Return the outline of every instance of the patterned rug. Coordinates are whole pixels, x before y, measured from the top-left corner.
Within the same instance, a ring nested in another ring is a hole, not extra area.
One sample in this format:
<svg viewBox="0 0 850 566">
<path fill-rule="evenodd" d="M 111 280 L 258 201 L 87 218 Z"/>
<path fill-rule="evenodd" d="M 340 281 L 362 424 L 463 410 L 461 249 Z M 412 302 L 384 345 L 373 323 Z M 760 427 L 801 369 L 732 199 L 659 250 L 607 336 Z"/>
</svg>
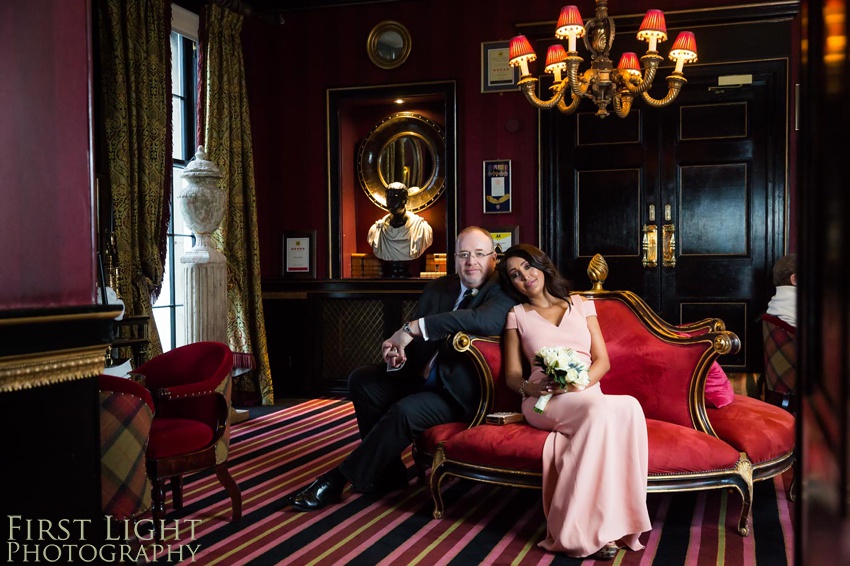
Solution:
<svg viewBox="0 0 850 566">
<path fill-rule="evenodd" d="M 415 481 L 409 452 L 405 456 L 412 480 L 409 489 L 395 491 L 381 498 L 346 491 L 342 503 L 311 514 L 283 508 L 284 497 L 310 483 L 317 475 L 337 465 L 359 441 L 351 403 L 340 399 L 315 399 L 246 421 L 232 427 L 230 470 L 242 490 L 244 515 L 238 525 L 230 523 L 230 501 L 212 473 L 185 478 L 183 511 L 168 514 L 172 522 L 158 553 L 148 544 L 148 559 L 167 564 L 233 565 L 312 564 L 394 565 L 403 564 L 444 565 L 502 564 L 506 565 L 591 564 L 595 563 L 547 553 L 535 545 L 545 535 L 545 524 L 539 492 L 456 480 L 444 486 L 446 513 L 442 520 L 433 520 L 430 493 Z M 620 551 L 613 561 L 603 564 L 655 566 L 779 566 L 793 563 L 793 505 L 784 494 L 791 474 L 756 483 L 749 537 L 740 537 L 734 529 L 740 507 L 740 496 L 728 490 L 671 494 L 650 494 L 647 500 L 654 528 L 640 538 L 647 548 L 638 552 Z"/>
</svg>

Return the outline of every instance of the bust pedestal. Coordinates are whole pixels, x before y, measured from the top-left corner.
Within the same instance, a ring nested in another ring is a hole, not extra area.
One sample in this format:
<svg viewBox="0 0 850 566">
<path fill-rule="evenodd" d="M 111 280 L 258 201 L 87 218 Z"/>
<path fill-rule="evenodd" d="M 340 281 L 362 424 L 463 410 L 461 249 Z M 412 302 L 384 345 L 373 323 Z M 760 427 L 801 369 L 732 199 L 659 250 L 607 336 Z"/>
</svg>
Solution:
<svg viewBox="0 0 850 566">
<path fill-rule="evenodd" d="M 410 278 L 410 267 L 411 261 L 392 261 L 382 260 L 382 274 L 384 278 L 395 279 Z"/>
</svg>

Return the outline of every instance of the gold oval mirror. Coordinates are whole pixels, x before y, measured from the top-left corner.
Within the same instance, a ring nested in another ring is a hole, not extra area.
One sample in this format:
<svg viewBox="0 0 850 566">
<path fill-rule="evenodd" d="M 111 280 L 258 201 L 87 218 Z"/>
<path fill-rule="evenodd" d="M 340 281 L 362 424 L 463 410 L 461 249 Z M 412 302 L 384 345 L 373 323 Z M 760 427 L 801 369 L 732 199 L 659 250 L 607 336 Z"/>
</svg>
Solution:
<svg viewBox="0 0 850 566">
<path fill-rule="evenodd" d="M 358 176 L 362 187 L 371 201 L 386 210 L 386 187 L 392 182 L 402 182 L 409 188 L 409 196 L 407 209 L 414 213 L 430 207 L 443 193 L 445 182 L 445 136 L 441 127 L 430 119 L 411 112 L 400 112 L 385 118 L 367 135 L 360 147 L 358 159 Z"/>
<path fill-rule="evenodd" d="M 377 66 L 384 69 L 390 69 L 395 68 L 403 64 L 411 52 L 411 37 L 404 25 L 394 21 L 385 21 L 376 25 L 372 30 L 367 41 L 367 50 L 370 60 Z"/>
</svg>

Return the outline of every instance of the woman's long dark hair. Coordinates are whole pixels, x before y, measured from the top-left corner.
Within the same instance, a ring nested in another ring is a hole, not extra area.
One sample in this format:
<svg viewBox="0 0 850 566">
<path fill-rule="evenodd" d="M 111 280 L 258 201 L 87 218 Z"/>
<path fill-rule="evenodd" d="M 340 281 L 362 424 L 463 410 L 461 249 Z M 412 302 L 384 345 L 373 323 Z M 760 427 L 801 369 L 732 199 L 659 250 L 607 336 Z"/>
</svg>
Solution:
<svg viewBox="0 0 850 566">
<path fill-rule="evenodd" d="M 529 298 L 517 291 L 513 284 L 507 269 L 507 260 L 515 256 L 525 260 L 533 267 L 544 273 L 545 277 L 545 289 L 553 296 L 565 300 L 571 304 L 569 296 L 572 290 L 570 282 L 562 276 L 550 258 L 541 250 L 534 246 L 526 244 L 516 244 L 508 249 L 499 263 L 498 268 L 503 288 L 508 295 L 518 302 L 527 302 Z"/>
</svg>

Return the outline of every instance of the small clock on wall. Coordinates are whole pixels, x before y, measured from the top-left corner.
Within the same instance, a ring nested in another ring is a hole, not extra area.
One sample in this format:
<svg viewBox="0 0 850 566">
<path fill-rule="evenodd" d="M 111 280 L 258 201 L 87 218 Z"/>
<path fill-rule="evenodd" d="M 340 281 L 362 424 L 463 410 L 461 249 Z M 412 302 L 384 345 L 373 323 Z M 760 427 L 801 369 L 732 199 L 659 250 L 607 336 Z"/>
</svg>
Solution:
<svg viewBox="0 0 850 566">
<path fill-rule="evenodd" d="M 406 27 L 396 21 L 383 21 L 375 26 L 368 37 L 367 50 L 370 60 L 377 66 L 383 69 L 393 69 L 403 64 L 409 56 L 411 49 L 411 37 Z"/>
</svg>

